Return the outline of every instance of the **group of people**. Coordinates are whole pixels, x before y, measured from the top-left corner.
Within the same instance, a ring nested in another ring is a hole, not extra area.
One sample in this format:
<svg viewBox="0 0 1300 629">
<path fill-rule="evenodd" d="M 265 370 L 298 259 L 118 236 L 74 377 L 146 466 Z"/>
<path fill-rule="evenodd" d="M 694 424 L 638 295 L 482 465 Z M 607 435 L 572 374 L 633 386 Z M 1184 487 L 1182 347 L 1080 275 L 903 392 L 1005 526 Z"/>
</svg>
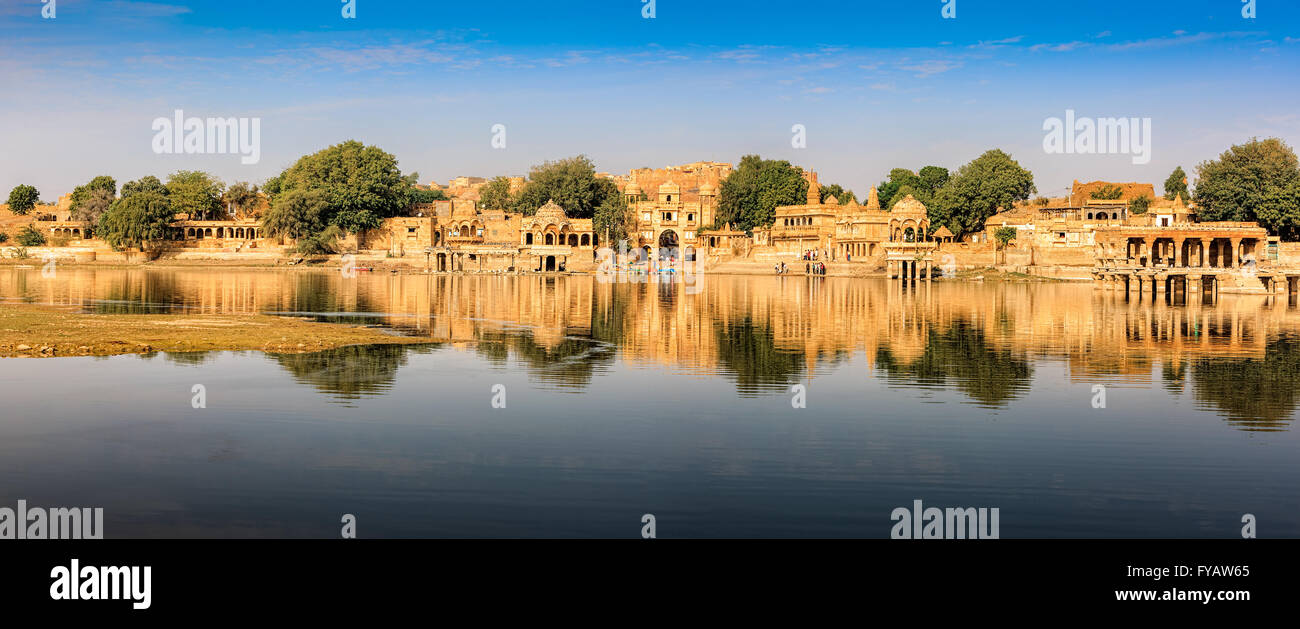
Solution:
<svg viewBox="0 0 1300 629">
<path fill-rule="evenodd" d="M 822 262 L 811 262 L 806 264 L 806 274 L 822 275 L 826 275 L 826 265 Z"/>
</svg>

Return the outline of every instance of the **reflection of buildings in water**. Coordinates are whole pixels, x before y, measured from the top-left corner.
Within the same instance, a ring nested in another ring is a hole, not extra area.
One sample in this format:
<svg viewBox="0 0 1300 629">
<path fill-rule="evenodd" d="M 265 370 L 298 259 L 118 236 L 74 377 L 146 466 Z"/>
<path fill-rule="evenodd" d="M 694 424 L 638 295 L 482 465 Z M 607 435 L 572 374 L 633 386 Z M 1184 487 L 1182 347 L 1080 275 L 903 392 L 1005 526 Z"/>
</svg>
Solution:
<svg viewBox="0 0 1300 629">
<path fill-rule="evenodd" d="M 200 313 L 309 312 L 372 312 L 372 319 L 400 330 L 473 349 L 488 358 L 513 354 L 540 377 L 581 388 L 616 358 L 723 374 L 734 380 L 742 394 L 782 389 L 860 351 L 868 368 L 900 381 L 929 382 L 942 375 L 959 384 L 977 377 L 982 360 L 989 373 L 1019 374 L 1021 362 L 1048 359 L 1065 361 L 1071 382 L 1151 382 L 1154 373 L 1174 393 L 1189 380 L 1197 399 L 1222 400 L 1221 412 L 1233 417 L 1287 420 L 1296 404 L 1276 389 L 1287 389 L 1257 365 L 1286 365 L 1294 349 L 1276 341 L 1300 331 L 1300 315 L 1284 296 L 1223 296 L 1216 305 L 1152 303 L 1080 284 L 909 283 L 817 277 L 761 276 L 742 278 L 703 276 L 698 295 L 683 294 L 679 285 L 650 282 L 603 283 L 590 276 L 414 275 L 360 274 L 351 279 L 331 271 L 71 269 L 46 279 L 33 270 L 0 272 L 0 297 L 27 296 L 40 303 L 86 305 L 102 301 L 169 305 Z M 1208 373 L 1233 374 L 1273 383 L 1256 397 L 1268 407 L 1255 410 L 1228 395 L 1251 387 L 1216 387 Z M 1006 382 L 958 388 L 981 404 L 1014 399 L 1020 389 Z"/>
</svg>

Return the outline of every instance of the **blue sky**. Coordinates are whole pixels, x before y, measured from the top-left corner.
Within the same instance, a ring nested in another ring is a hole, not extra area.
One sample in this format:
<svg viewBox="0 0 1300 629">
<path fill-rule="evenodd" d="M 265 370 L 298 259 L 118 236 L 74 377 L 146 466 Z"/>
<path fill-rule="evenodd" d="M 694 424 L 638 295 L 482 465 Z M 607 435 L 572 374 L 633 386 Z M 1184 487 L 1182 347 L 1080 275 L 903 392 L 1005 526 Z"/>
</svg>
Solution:
<svg viewBox="0 0 1300 629">
<path fill-rule="evenodd" d="M 205 169 L 228 181 L 264 181 L 303 154 L 352 138 L 389 150 L 423 181 L 466 175 L 524 174 L 537 162 L 585 152 L 606 172 L 705 160 L 736 162 L 745 153 L 788 159 L 860 194 L 895 167 L 959 166 L 992 147 L 1002 148 L 1034 172 L 1040 194 L 1061 194 L 1073 179 L 1162 182 L 1175 165 L 1187 169 L 1254 135 L 1300 142 L 1300 4 L 1290 0 L 1256 0 L 1254 19 L 1242 18 L 1242 0 L 1079 2 L 956 0 L 956 19 L 941 17 L 946 0 L 764 2 L 656 0 L 654 19 L 644 19 L 640 0 L 440 3 L 405 0 L 356 0 L 357 18 L 343 19 L 340 0 L 207 1 L 56 0 L 56 18 L 41 19 L 41 0 L 0 0 L 0 142 L 0 191 L 31 182 L 50 200 L 101 173 L 126 180 L 183 169 Z M 261 118 L 261 162 L 247 166 L 233 155 L 157 155 L 151 149 L 152 121 L 179 109 L 196 116 Z M 1067 108 L 1084 117 L 1139 117 L 1153 120 L 1152 160 L 1136 166 L 1128 155 L 1050 155 L 1043 150 L 1044 119 L 1063 116 Z M 491 126 L 506 125 L 506 149 L 491 148 Z M 791 147 L 791 126 L 807 128 L 807 148 Z"/>
</svg>

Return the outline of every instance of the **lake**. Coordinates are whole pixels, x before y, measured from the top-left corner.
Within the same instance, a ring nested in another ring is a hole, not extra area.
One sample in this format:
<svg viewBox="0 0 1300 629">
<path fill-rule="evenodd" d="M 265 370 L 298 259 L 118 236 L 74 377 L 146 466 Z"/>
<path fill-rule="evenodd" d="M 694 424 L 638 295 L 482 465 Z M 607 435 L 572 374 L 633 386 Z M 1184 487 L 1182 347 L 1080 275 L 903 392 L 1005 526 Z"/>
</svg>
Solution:
<svg viewBox="0 0 1300 629">
<path fill-rule="evenodd" d="M 37 269 L 0 268 L 0 300 L 69 305 L 104 313 L 270 313 L 376 326 L 431 341 L 413 346 L 356 346 L 312 354 L 224 352 L 0 360 L 0 506 L 103 506 L 105 537 L 338 537 L 342 514 L 355 514 L 359 537 L 640 537 L 642 514 L 654 514 L 658 537 L 889 537 L 891 510 L 922 500 L 926 506 L 999 508 L 1001 537 L 1240 537 L 1242 514 L 1256 515 L 1260 537 L 1300 537 L 1300 441 L 1294 426 L 1300 401 L 1300 314 L 1293 298 L 1225 295 L 1214 305 L 1137 301 L 1081 283 L 934 283 L 796 276 L 702 276 L 692 291 L 673 283 L 605 283 L 592 276 L 397 275 L 312 270 L 62 269 L 48 279 Z M 207 407 L 194 409 L 195 385 L 202 385 Z"/>
</svg>

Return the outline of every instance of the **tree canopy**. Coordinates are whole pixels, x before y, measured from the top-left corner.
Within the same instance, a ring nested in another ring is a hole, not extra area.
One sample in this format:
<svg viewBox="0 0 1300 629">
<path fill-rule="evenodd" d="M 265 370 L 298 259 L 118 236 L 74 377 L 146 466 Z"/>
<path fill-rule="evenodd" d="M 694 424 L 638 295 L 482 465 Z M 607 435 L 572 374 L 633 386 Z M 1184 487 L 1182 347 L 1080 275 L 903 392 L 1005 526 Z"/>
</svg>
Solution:
<svg viewBox="0 0 1300 629">
<path fill-rule="evenodd" d="M 630 238 L 636 226 L 636 220 L 633 212 L 622 195 L 615 194 L 608 196 L 597 209 L 593 218 L 593 229 L 600 238 L 609 238 L 611 242 L 621 239 Z"/>
<path fill-rule="evenodd" d="M 1119 186 L 1112 184 L 1104 184 L 1093 191 L 1090 195 L 1091 198 L 1097 200 L 1119 200 L 1123 195 L 1123 189 Z"/>
<path fill-rule="evenodd" d="M 493 178 L 480 189 L 480 202 L 483 209 L 502 211 L 509 209 L 511 204 L 510 185 L 510 178 L 502 175 Z"/>
<path fill-rule="evenodd" d="M 956 238 L 983 229 L 984 221 L 1002 208 L 1011 208 L 1015 202 L 1028 199 L 1029 195 L 1036 192 L 1032 173 L 1022 167 L 1009 155 L 999 149 L 992 149 L 957 170 L 938 191 L 927 210 L 932 223 L 946 225 Z"/>
<path fill-rule="evenodd" d="M 113 203 L 99 218 L 97 233 L 114 248 L 137 247 L 144 248 L 165 240 L 174 215 L 171 204 L 167 196 L 154 189 L 147 189 L 142 191 L 135 191 Z"/>
<path fill-rule="evenodd" d="M 101 216 L 110 209 L 115 200 L 113 193 L 103 188 L 97 188 L 92 190 L 88 198 L 84 199 L 71 212 L 73 219 L 88 222 L 93 224 L 98 222 Z"/>
<path fill-rule="evenodd" d="M 174 214 L 187 214 L 191 219 L 202 220 L 211 220 L 223 218 L 225 213 L 221 199 L 225 187 L 222 182 L 205 172 L 199 171 L 179 171 L 169 176 L 166 185 L 168 198 Z"/>
<path fill-rule="evenodd" d="M 151 192 L 167 196 L 168 190 L 157 177 L 150 175 L 141 178 L 141 179 L 123 184 L 121 191 L 121 197 L 125 198 L 134 194 L 145 192 Z"/>
<path fill-rule="evenodd" d="M 792 166 L 787 160 L 765 160 L 757 155 L 745 155 L 737 166 L 722 182 L 718 201 L 717 224 L 731 223 L 737 229 L 749 231 L 753 228 L 772 224 L 775 218 L 775 207 L 782 205 L 795 205 L 805 203 L 807 198 L 808 184 L 799 168 Z"/>
<path fill-rule="evenodd" d="M 250 209 L 255 207 L 260 197 L 258 186 L 247 182 L 236 182 L 227 188 L 223 195 L 222 200 L 227 204 L 229 213 L 237 217 L 244 217 Z"/>
<path fill-rule="evenodd" d="M 378 227 L 385 218 L 404 214 L 411 201 L 411 181 L 400 173 L 395 156 L 374 146 L 367 146 L 355 140 L 349 140 L 303 157 L 279 175 L 266 182 L 264 189 L 272 198 L 270 211 L 261 218 L 266 225 L 284 224 L 277 216 L 291 211 L 282 207 L 287 194 L 294 191 L 320 193 L 311 197 L 324 203 L 320 213 L 323 222 L 353 233 Z M 296 202 L 300 202 L 302 196 L 295 196 Z"/>
<path fill-rule="evenodd" d="M 89 200 L 93 195 L 96 190 L 105 190 L 111 197 L 115 197 L 117 192 L 115 179 L 110 176 L 105 175 L 101 175 L 94 178 L 86 184 L 74 188 L 71 197 L 71 210 L 75 215 L 81 204 Z"/>
<path fill-rule="evenodd" d="M 819 199 L 823 204 L 829 196 L 834 196 L 841 205 L 846 204 L 851 200 L 857 201 L 856 195 L 850 190 L 844 188 L 838 184 L 831 184 L 829 185 L 821 185 L 819 191 Z"/>
<path fill-rule="evenodd" d="M 619 192 L 614 182 L 608 178 L 598 177 L 593 164 L 584 154 L 556 161 L 548 161 L 531 169 L 528 181 L 511 204 L 513 210 L 526 215 L 532 215 L 549 200 L 553 200 L 562 207 L 570 218 L 592 218 L 597 208 L 610 196 L 617 196 Z"/>
<path fill-rule="evenodd" d="M 1182 168 L 1178 166 L 1172 172 L 1163 185 L 1165 191 L 1164 198 L 1171 201 L 1180 195 L 1185 200 L 1190 200 L 1190 197 L 1186 174 Z"/>
<path fill-rule="evenodd" d="M 1231 147 L 1216 160 L 1203 162 L 1197 166 L 1197 183 L 1193 197 L 1198 207 L 1198 219 L 1205 221 L 1257 221 L 1271 233 L 1292 241 L 1300 235 L 1300 169 L 1295 152 L 1282 140 L 1275 138 L 1260 140 L 1253 137 L 1249 142 Z"/>
<path fill-rule="evenodd" d="M 11 190 L 8 199 L 8 206 L 10 211 L 17 215 L 26 215 L 34 208 L 39 199 L 39 192 L 35 187 L 23 184 L 15 187 Z"/>
</svg>

